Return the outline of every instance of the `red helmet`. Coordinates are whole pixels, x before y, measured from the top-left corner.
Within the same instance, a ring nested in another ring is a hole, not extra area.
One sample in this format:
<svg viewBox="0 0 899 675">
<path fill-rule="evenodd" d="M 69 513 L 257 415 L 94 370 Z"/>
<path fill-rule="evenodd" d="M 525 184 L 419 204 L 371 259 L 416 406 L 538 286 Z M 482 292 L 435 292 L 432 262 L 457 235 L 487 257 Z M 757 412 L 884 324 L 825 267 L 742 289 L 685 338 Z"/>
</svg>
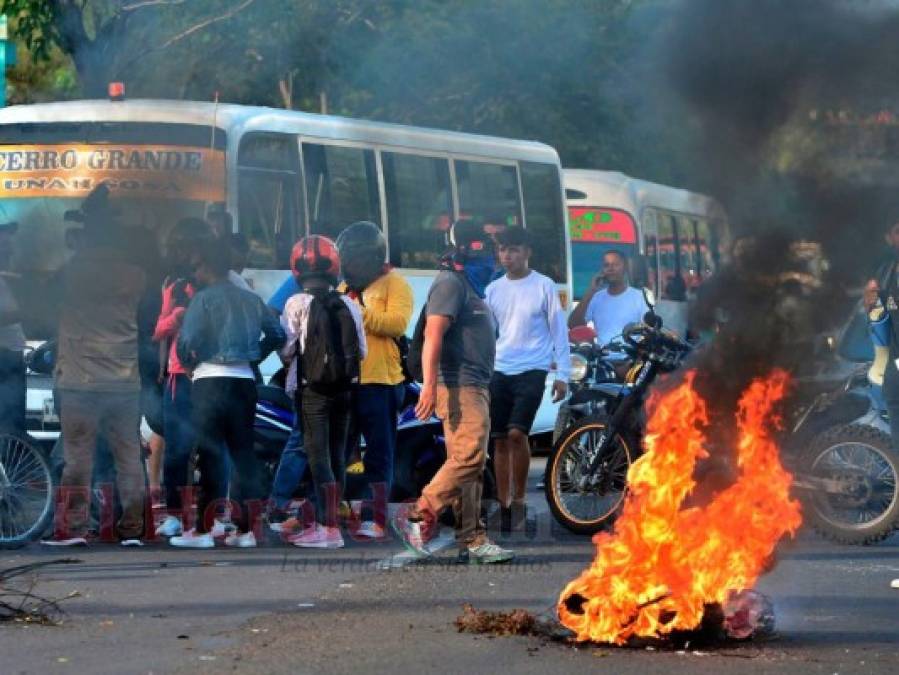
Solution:
<svg viewBox="0 0 899 675">
<path fill-rule="evenodd" d="M 299 282 L 311 276 L 324 276 L 332 285 L 336 285 L 340 271 L 339 254 L 335 243 L 329 238 L 319 235 L 310 235 L 297 241 L 292 250 L 290 258 L 291 271 Z"/>
</svg>

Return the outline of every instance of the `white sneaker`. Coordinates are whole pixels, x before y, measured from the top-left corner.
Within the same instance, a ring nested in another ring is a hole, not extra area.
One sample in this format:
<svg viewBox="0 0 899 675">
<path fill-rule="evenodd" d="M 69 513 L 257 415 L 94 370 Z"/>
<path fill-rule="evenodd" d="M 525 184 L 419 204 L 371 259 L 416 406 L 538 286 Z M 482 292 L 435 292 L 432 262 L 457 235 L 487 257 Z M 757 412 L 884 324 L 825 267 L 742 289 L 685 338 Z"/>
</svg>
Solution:
<svg viewBox="0 0 899 675">
<path fill-rule="evenodd" d="M 120 545 L 123 547 L 142 547 L 146 544 L 138 538 L 128 538 L 120 540 Z"/>
<path fill-rule="evenodd" d="M 301 534 L 289 538 L 290 543 L 298 547 L 311 548 L 321 548 L 332 549 L 344 547 L 344 541 L 338 527 L 325 527 L 319 524 L 315 525 L 307 529 Z"/>
<path fill-rule="evenodd" d="M 232 523 L 228 521 L 222 521 L 216 518 L 210 531 L 211 536 L 216 539 L 228 536 L 237 532 L 237 527 Z"/>
<path fill-rule="evenodd" d="M 469 546 L 462 554 L 461 558 L 471 564 L 493 564 L 509 562 L 514 558 L 514 552 L 503 548 L 485 539 L 482 543 L 476 546 Z"/>
<path fill-rule="evenodd" d="M 215 547 L 215 542 L 211 533 L 198 534 L 193 528 L 180 536 L 174 536 L 169 539 L 169 544 L 176 547 L 186 548 L 209 549 Z"/>
<path fill-rule="evenodd" d="M 172 515 L 167 515 L 155 531 L 156 536 L 172 537 L 173 536 L 181 535 L 183 531 L 182 524 L 180 518 Z"/>
<path fill-rule="evenodd" d="M 386 538 L 386 532 L 384 527 L 373 521 L 363 521 L 358 529 L 355 533 L 355 536 L 376 540 L 380 540 Z"/>
<path fill-rule="evenodd" d="M 252 531 L 241 534 L 235 531 L 227 536 L 224 541 L 225 545 L 230 547 L 245 548 L 253 548 L 257 546 L 257 542 L 253 532 Z"/>
</svg>

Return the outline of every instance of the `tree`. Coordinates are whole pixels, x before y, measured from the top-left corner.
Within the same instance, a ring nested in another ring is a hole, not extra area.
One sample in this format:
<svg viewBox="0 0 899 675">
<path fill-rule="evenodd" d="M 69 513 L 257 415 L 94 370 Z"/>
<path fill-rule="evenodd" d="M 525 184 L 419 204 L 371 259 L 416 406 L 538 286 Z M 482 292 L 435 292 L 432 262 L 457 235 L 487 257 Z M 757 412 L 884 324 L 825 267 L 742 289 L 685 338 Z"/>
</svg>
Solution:
<svg viewBox="0 0 899 675">
<path fill-rule="evenodd" d="M 103 96 L 107 81 L 125 79 L 129 96 L 208 100 L 218 91 L 222 101 L 319 111 L 393 122 L 540 140 L 557 147 L 566 166 L 609 168 L 664 182 L 684 182 L 683 139 L 672 131 L 667 113 L 647 104 L 645 85 L 654 63 L 641 57 L 665 25 L 655 14 L 636 21 L 644 7 L 671 4 L 661 0 L 477 0 L 194 0 L 0 0 L 0 9 L 14 16 L 14 34 L 24 40 L 38 63 L 56 48 L 72 59 L 84 96 Z"/>
<path fill-rule="evenodd" d="M 40 59 L 48 57 L 54 47 L 72 59 L 84 94 L 89 97 L 103 96 L 108 81 L 125 78 L 140 62 L 220 23 L 231 19 L 252 5 L 256 0 L 205 0 L 201 3 L 189 3 L 185 0 L 0 0 L 0 11 L 14 19 L 15 36 L 21 38 L 33 55 Z"/>
</svg>

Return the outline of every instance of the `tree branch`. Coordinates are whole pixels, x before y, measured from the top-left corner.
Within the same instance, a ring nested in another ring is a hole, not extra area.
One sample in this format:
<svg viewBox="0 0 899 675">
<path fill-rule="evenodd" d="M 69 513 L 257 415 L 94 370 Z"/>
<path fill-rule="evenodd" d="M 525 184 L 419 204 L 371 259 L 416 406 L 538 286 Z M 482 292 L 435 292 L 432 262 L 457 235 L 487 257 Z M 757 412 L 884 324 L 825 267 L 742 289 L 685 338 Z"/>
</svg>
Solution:
<svg viewBox="0 0 899 675">
<path fill-rule="evenodd" d="M 215 23 L 229 19 L 251 5 L 256 0 L 243 0 L 243 2 L 220 15 L 215 17 L 211 17 L 181 32 L 151 51 L 156 51 L 168 48 L 173 44 Z"/>
<path fill-rule="evenodd" d="M 143 0 L 129 5 L 122 6 L 119 11 L 124 12 L 128 12 L 133 11 L 147 7 L 162 5 L 176 5 L 183 4 L 188 0 Z"/>
<path fill-rule="evenodd" d="M 116 69 L 116 77 L 138 60 L 146 58 L 149 54 L 163 50 L 185 38 L 214 24 L 231 18 L 251 5 L 256 0 L 242 0 L 242 2 L 220 15 L 208 18 L 194 25 L 178 34 L 161 44 L 134 56 Z M 153 2 L 159 0 L 143 0 L 146 2 Z"/>
</svg>

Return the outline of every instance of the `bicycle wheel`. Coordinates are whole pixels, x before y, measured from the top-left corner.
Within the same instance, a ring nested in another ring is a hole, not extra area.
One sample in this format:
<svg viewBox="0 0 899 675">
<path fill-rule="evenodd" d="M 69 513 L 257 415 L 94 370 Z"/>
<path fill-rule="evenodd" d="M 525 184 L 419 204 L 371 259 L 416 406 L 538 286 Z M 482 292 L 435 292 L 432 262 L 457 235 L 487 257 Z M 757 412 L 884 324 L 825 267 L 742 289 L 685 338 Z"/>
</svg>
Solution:
<svg viewBox="0 0 899 675">
<path fill-rule="evenodd" d="M 53 508 L 53 480 L 49 465 L 40 449 L 21 437 L 0 433 L 0 546 L 15 546 L 39 537 L 44 531 L 52 516 Z"/>
</svg>

